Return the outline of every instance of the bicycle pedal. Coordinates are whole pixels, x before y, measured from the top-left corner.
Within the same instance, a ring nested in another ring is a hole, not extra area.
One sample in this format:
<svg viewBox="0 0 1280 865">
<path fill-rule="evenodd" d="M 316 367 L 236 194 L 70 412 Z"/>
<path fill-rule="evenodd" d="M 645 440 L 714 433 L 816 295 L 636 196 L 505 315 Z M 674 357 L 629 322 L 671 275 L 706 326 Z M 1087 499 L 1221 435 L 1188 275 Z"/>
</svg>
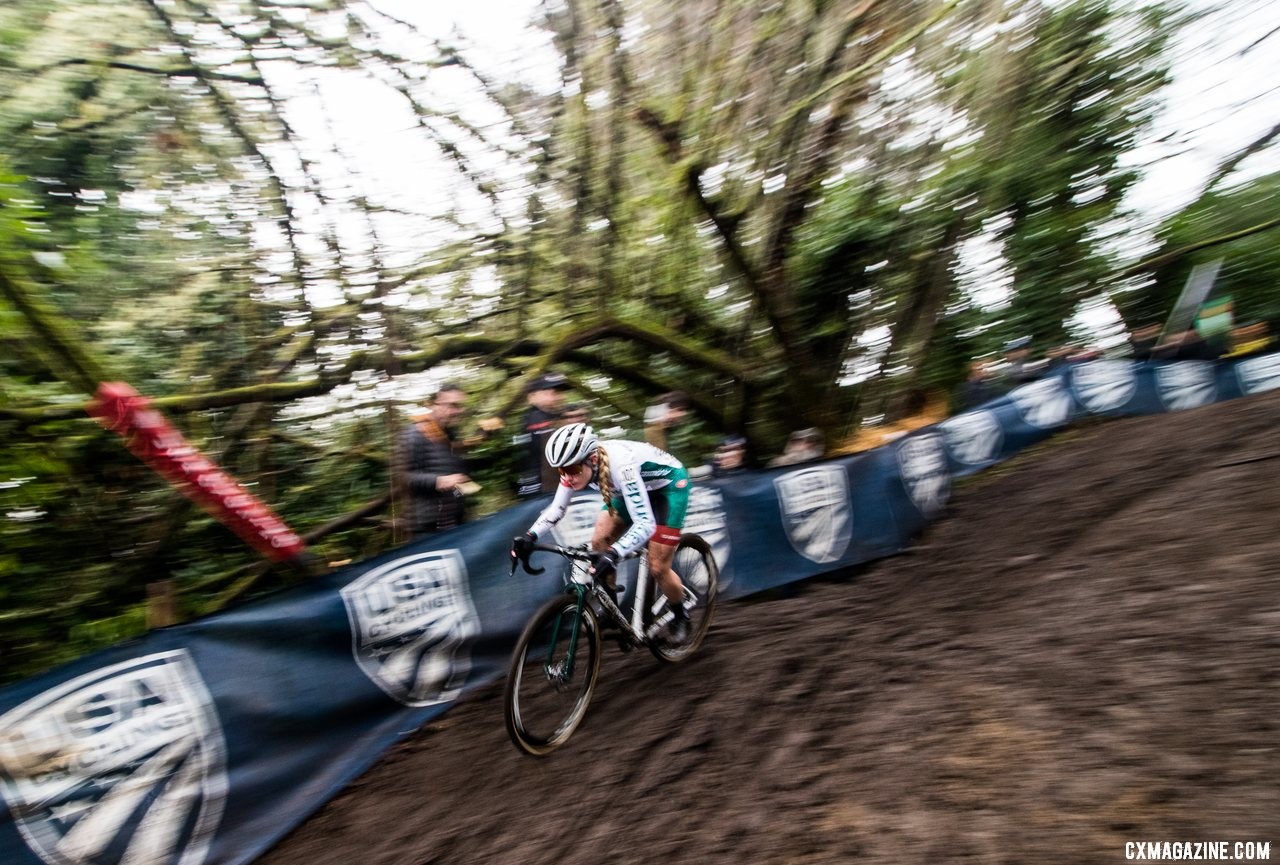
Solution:
<svg viewBox="0 0 1280 865">
<path fill-rule="evenodd" d="M 616 641 L 619 649 L 621 652 L 626 653 L 632 651 L 635 647 L 631 641 L 623 634 L 620 633 Z"/>
</svg>

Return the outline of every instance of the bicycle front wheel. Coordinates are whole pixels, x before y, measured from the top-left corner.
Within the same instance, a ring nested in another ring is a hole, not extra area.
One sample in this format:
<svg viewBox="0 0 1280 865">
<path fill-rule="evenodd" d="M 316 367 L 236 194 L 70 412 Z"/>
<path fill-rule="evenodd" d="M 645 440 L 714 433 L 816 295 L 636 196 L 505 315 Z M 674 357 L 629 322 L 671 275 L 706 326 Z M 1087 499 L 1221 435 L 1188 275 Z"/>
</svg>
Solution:
<svg viewBox="0 0 1280 865">
<path fill-rule="evenodd" d="M 663 662 L 677 663 L 686 659 L 700 646 L 709 629 L 717 600 L 719 571 L 709 545 L 703 538 L 694 534 L 683 534 L 680 539 L 672 559 L 672 568 L 683 582 L 685 594 L 684 605 L 690 616 L 691 623 L 689 638 L 680 644 L 666 641 L 660 633 L 650 640 L 649 645 L 652 653 Z M 669 602 L 650 580 L 649 618 L 651 623 L 662 623 L 670 619 Z"/>
<path fill-rule="evenodd" d="M 527 624 L 516 645 L 509 667 L 505 696 L 506 727 L 513 742 L 524 753 L 534 756 L 545 756 L 567 741 L 581 723 L 592 695 L 600 667 L 601 645 L 597 619 L 588 605 L 584 605 L 579 615 L 577 598 L 563 594 L 546 602 Z"/>
</svg>

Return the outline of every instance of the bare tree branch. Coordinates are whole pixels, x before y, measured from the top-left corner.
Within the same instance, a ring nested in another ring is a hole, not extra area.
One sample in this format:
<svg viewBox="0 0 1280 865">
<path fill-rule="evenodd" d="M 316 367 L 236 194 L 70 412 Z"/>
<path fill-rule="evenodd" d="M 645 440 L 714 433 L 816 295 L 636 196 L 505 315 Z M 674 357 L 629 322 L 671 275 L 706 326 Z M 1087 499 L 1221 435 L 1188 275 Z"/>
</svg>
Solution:
<svg viewBox="0 0 1280 865">
<path fill-rule="evenodd" d="M 1233 154 L 1221 163 L 1204 185 L 1200 197 L 1209 192 L 1234 171 L 1237 166 L 1243 161 L 1254 154 L 1264 149 L 1280 135 L 1280 123 L 1278 123 L 1245 147 Z"/>
</svg>

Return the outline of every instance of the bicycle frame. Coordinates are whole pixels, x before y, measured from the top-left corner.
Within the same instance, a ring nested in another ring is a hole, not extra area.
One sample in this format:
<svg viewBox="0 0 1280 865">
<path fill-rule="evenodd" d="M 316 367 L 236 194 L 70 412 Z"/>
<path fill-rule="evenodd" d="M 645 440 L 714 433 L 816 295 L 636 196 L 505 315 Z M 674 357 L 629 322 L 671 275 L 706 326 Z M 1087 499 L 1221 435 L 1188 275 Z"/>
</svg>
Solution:
<svg viewBox="0 0 1280 865">
<path fill-rule="evenodd" d="M 568 665 L 564 675 L 572 674 L 578 631 L 577 624 L 588 598 L 594 599 L 603 613 L 637 646 L 645 645 L 666 622 L 667 617 L 656 619 L 646 628 L 642 603 L 647 593 L 650 579 L 646 551 L 642 549 L 627 556 L 622 560 L 639 558 L 637 579 L 629 618 L 608 593 L 587 571 L 590 553 L 584 548 L 569 548 L 553 545 L 535 544 L 533 550 L 557 553 L 569 561 L 569 569 L 566 575 L 566 589 L 575 595 L 574 625 L 568 653 Z M 549 667 L 546 672 L 551 675 Z"/>
<path fill-rule="evenodd" d="M 531 574 L 545 573 L 545 568 L 532 568 L 528 560 L 533 551 L 553 552 L 565 559 L 564 590 L 543 601 L 523 629 L 512 653 L 504 697 L 507 732 L 519 750 L 531 756 L 542 757 L 564 744 L 582 721 L 600 673 L 602 639 L 615 639 L 622 650 L 645 646 L 660 662 L 679 663 L 696 650 L 705 635 L 715 603 L 718 572 L 706 541 L 694 535 L 682 535 L 677 548 L 692 550 L 696 559 L 681 558 L 691 575 L 703 573 L 694 567 L 705 567 L 705 595 L 685 583 L 685 609 L 704 608 L 697 614 L 697 627 L 677 643 L 672 643 L 664 631 L 674 617 L 664 593 L 656 591 L 645 550 L 636 551 L 623 559 L 639 559 L 630 609 L 614 598 L 618 591 L 599 582 L 589 570 L 593 554 L 585 548 L 529 544 L 512 558 L 512 574 L 518 564 Z"/>
</svg>

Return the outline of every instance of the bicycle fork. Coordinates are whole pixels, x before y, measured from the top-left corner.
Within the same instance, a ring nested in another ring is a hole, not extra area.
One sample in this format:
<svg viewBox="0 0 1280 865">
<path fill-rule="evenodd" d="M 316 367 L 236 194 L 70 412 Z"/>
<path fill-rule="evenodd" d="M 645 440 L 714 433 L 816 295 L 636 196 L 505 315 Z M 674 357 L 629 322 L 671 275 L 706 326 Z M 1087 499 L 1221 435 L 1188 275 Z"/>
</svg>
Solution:
<svg viewBox="0 0 1280 865">
<path fill-rule="evenodd" d="M 572 587 L 575 597 L 575 603 L 571 628 L 567 647 L 564 655 L 559 661 L 554 658 L 565 610 L 561 610 L 556 616 L 550 632 L 543 669 L 548 681 L 562 686 L 572 677 L 580 628 L 586 597 L 586 586 L 574 583 Z"/>
</svg>

